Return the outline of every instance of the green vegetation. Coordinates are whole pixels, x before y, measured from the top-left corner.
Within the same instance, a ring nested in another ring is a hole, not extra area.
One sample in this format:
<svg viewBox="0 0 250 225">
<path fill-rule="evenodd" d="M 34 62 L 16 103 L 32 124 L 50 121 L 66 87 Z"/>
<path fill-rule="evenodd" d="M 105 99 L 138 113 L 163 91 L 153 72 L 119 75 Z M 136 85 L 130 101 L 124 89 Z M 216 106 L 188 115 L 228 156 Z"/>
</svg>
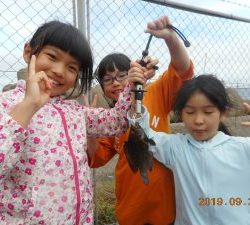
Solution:
<svg viewBox="0 0 250 225">
<path fill-rule="evenodd" d="M 94 203 L 94 207 L 95 217 L 94 221 L 95 221 L 94 225 L 101 225 L 114 224 L 116 223 L 115 212 L 115 200 L 114 185 L 114 180 L 113 178 L 111 179 L 97 179 L 95 184 Z"/>
</svg>

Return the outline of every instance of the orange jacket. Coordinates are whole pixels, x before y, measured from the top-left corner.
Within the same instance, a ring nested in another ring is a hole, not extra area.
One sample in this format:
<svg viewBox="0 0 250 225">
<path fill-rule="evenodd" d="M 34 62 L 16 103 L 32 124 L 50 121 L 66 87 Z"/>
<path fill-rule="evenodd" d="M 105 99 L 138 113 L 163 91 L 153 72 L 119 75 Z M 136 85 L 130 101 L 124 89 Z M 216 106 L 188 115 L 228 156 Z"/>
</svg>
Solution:
<svg viewBox="0 0 250 225">
<path fill-rule="evenodd" d="M 172 172 L 154 159 L 153 170 L 149 173 L 149 185 L 144 185 L 139 173 L 133 173 L 128 164 L 123 149 L 124 143 L 128 137 L 128 131 L 124 134 L 115 138 L 99 138 L 99 146 L 97 151 L 95 157 L 91 159 L 90 166 L 94 168 L 102 166 L 108 162 L 115 154 L 119 153 L 119 158 L 115 168 L 116 192 L 116 214 L 119 225 L 144 225 L 146 222 L 154 225 L 166 225 L 172 222 L 175 218 L 175 203 L 174 182 Z M 183 75 L 181 79 L 173 67 L 170 63 L 168 70 L 158 79 L 147 86 L 143 101 L 144 104 L 150 113 L 150 120 L 151 126 L 154 130 L 159 131 L 170 132 L 169 121 L 168 115 L 172 108 L 175 98 L 177 92 L 181 86 L 184 80 L 189 79 L 193 74 L 193 65 L 191 64 L 189 69 Z"/>
</svg>

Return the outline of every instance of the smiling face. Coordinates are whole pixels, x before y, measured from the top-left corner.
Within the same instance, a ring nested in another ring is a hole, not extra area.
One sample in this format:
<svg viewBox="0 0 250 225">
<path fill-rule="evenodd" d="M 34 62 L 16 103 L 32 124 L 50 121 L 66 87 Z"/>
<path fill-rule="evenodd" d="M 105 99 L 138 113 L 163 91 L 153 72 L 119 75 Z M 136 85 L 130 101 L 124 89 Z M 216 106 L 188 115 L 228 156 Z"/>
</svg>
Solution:
<svg viewBox="0 0 250 225">
<path fill-rule="evenodd" d="M 106 72 L 106 73 L 103 77 L 102 83 L 104 94 L 109 98 L 115 101 L 117 101 L 119 97 L 119 95 L 125 87 L 128 81 L 127 80 L 127 71 L 119 71 L 115 66 L 115 70 L 112 72 Z M 110 79 L 108 78 L 112 78 L 112 82 L 105 83 L 105 80 L 107 80 L 107 77 L 109 81 Z M 113 77 L 119 77 L 119 79 L 118 80 Z"/>
<path fill-rule="evenodd" d="M 74 86 L 79 72 L 80 66 L 79 62 L 73 57 L 69 54 L 67 52 L 63 51 L 56 47 L 47 45 L 42 48 L 42 50 L 35 56 L 37 57 L 36 62 L 35 69 L 36 67 L 36 72 L 44 71 L 50 80 L 51 82 L 52 89 L 51 93 L 51 97 L 61 95 L 65 93 L 69 89 Z M 31 51 L 30 45 L 26 45 L 24 51 L 24 58 L 27 63 L 29 63 Z"/>
<path fill-rule="evenodd" d="M 216 135 L 220 123 L 224 117 L 224 113 L 221 113 L 219 110 L 205 95 L 198 91 L 195 91 L 186 103 L 184 107 L 181 112 L 182 121 L 184 122 L 185 126 L 190 134 L 191 134 L 193 138 L 199 141 L 206 141 L 210 139 Z"/>
</svg>

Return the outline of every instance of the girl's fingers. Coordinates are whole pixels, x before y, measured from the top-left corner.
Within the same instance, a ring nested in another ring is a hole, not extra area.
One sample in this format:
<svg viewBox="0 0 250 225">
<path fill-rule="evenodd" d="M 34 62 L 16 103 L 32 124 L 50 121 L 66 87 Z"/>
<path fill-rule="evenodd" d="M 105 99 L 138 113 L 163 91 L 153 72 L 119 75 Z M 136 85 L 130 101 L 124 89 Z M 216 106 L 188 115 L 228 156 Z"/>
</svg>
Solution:
<svg viewBox="0 0 250 225">
<path fill-rule="evenodd" d="M 138 79 L 144 83 L 147 82 L 145 81 L 151 78 L 155 75 L 155 71 L 154 69 L 140 68 L 135 68 L 137 67 L 133 68 L 129 71 L 129 75 L 128 78 L 130 82 L 133 82 L 138 80 Z"/>
<path fill-rule="evenodd" d="M 130 71 L 129 69 L 129 74 L 143 71 L 143 67 L 139 66 L 137 67 L 136 65 L 135 67 L 131 67 Z"/>
<path fill-rule="evenodd" d="M 93 100 L 91 104 L 91 107 L 96 107 L 97 105 L 98 96 L 96 93 L 93 98 Z"/>
<path fill-rule="evenodd" d="M 144 77 L 148 80 L 155 76 L 155 70 L 153 69 L 151 69 L 149 70 L 144 73 Z"/>
<path fill-rule="evenodd" d="M 90 104 L 89 100 L 88 95 L 82 95 L 83 105 L 89 107 L 89 106 L 94 107 L 96 107 L 98 98 L 97 94 L 95 94 L 93 98 L 93 100 L 91 104 Z"/>
<path fill-rule="evenodd" d="M 141 59 L 137 59 L 136 61 L 131 62 L 131 65 L 140 64 Z"/>
<path fill-rule="evenodd" d="M 241 125 L 245 126 L 250 127 L 250 122 L 242 122 Z"/>
<path fill-rule="evenodd" d="M 248 103 L 244 102 L 243 105 L 244 108 L 249 112 L 250 112 L 250 105 Z"/>
<path fill-rule="evenodd" d="M 47 89 L 52 89 L 51 83 L 49 79 L 46 79 L 46 80 L 45 84 Z"/>
<path fill-rule="evenodd" d="M 156 29 L 160 29 L 160 30 L 164 28 L 165 28 L 165 26 L 162 20 L 157 20 L 156 22 L 155 20 Z"/>
<path fill-rule="evenodd" d="M 244 102 L 243 105 L 243 106 L 249 114 L 250 111 L 250 105 L 248 103 Z M 245 126 L 250 127 L 250 122 L 242 122 L 241 125 Z"/>
<path fill-rule="evenodd" d="M 132 61 L 130 64 L 130 69 L 134 68 L 135 67 L 142 67 L 140 64 L 140 59 L 139 59 L 135 61 Z"/>
<path fill-rule="evenodd" d="M 35 67 L 36 61 L 36 56 L 34 55 L 32 55 L 30 61 L 28 71 L 28 76 L 31 77 L 35 75 L 36 73 Z"/>
<path fill-rule="evenodd" d="M 89 103 L 88 96 L 86 95 L 82 95 L 83 105 L 89 107 Z"/>
<path fill-rule="evenodd" d="M 129 78 L 129 83 L 138 83 L 142 84 L 146 83 L 146 80 L 142 74 L 135 74 L 135 75 Z"/>
<path fill-rule="evenodd" d="M 151 69 L 159 63 L 159 61 L 160 60 L 156 59 L 151 58 L 146 67 L 148 68 L 146 69 Z"/>
<path fill-rule="evenodd" d="M 170 22 L 168 17 L 167 16 L 163 16 L 158 19 L 153 21 L 154 22 L 149 22 L 147 26 L 148 29 L 151 30 L 163 29 L 166 28 L 166 27 L 169 23 Z"/>
<path fill-rule="evenodd" d="M 44 85 L 45 89 L 51 89 L 52 87 L 51 88 L 51 83 L 46 73 L 42 71 L 40 71 L 40 72 L 36 74 L 36 75 L 33 79 L 40 84 Z"/>
<path fill-rule="evenodd" d="M 144 59 L 145 64 L 146 62 L 146 66 L 144 67 L 139 64 L 140 62 L 140 60 L 137 60 L 133 62 L 131 62 L 130 66 L 131 70 L 133 68 L 137 68 L 144 69 L 142 68 L 150 69 L 152 68 L 159 63 L 159 60 L 153 57 L 147 56 Z"/>
<path fill-rule="evenodd" d="M 145 59 L 144 59 L 147 64 L 146 67 L 141 66 L 138 62 L 139 60 L 132 62 L 131 62 L 130 66 L 131 66 L 129 71 L 128 72 L 128 78 L 130 83 L 137 82 L 144 84 L 146 83 L 146 80 L 150 79 L 155 75 L 155 71 L 154 67 L 159 61 L 158 59 L 148 56 L 146 56 Z"/>
<path fill-rule="evenodd" d="M 51 88 L 51 83 L 47 76 L 45 72 L 41 71 L 41 72 L 36 73 L 36 56 L 34 55 L 32 55 L 30 61 L 28 69 L 28 77 L 29 79 L 39 83 L 44 82 L 42 83 L 46 89 L 51 89 L 52 87 Z"/>
</svg>

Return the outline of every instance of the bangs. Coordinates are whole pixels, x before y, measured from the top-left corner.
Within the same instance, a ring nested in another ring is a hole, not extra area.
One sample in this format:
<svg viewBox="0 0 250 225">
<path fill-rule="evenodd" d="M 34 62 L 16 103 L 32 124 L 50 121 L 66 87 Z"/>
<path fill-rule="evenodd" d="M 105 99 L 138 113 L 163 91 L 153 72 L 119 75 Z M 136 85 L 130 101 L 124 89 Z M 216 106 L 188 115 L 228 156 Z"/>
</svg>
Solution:
<svg viewBox="0 0 250 225">
<path fill-rule="evenodd" d="M 101 71 L 102 69 L 103 73 L 107 72 L 111 72 L 115 71 L 115 67 L 116 68 L 120 71 L 128 71 L 130 67 L 130 63 L 131 61 L 126 55 L 118 53 L 113 53 L 115 54 L 111 54 L 104 58 L 102 62 L 100 63 L 103 65 Z"/>
<path fill-rule="evenodd" d="M 112 60 L 113 65 L 120 71 L 128 71 L 130 68 L 130 59 L 126 56 L 122 54 L 118 54 L 114 56 Z"/>
<path fill-rule="evenodd" d="M 70 24 L 62 23 L 58 21 L 52 21 L 45 24 L 38 29 L 31 40 L 30 44 L 33 49 L 34 53 L 38 53 L 44 45 L 50 45 L 58 48 L 68 53 L 73 57 L 78 60 L 81 66 L 81 70 L 85 68 L 87 65 L 91 65 L 93 60 L 91 50 L 89 44 L 83 34 L 76 28 Z"/>
<path fill-rule="evenodd" d="M 46 39 L 44 41 L 43 46 L 47 45 L 51 45 L 56 47 L 64 51 L 69 53 L 70 55 L 78 60 L 81 66 L 82 69 L 89 59 L 89 54 L 86 54 L 86 50 L 90 52 L 89 46 L 83 35 L 77 30 L 70 26 L 60 26 L 56 29 L 53 29 L 53 32 L 49 33 L 46 35 Z"/>
<path fill-rule="evenodd" d="M 95 72 L 95 76 L 100 83 L 101 83 L 102 80 L 104 76 L 107 72 L 114 72 L 116 67 L 119 71 L 128 71 L 130 67 L 130 64 L 131 60 L 125 55 L 121 53 L 112 53 L 103 58 L 96 70 Z"/>
<path fill-rule="evenodd" d="M 107 64 L 105 66 L 104 74 L 105 73 L 109 71 L 111 72 L 115 71 L 115 66 L 116 68 L 115 62 L 114 64 L 113 60 L 111 60 L 107 61 Z M 117 69 L 119 69 L 118 67 Z"/>
<path fill-rule="evenodd" d="M 121 59 L 117 58 L 114 57 L 114 58 L 107 59 L 104 71 L 104 73 L 107 72 L 111 72 L 115 71 L 115 67 L 116 68 L 120 71 L 128 71 L 130 67 L 130 61 L 123 59 L 125 58 Z"/>
</svg>

